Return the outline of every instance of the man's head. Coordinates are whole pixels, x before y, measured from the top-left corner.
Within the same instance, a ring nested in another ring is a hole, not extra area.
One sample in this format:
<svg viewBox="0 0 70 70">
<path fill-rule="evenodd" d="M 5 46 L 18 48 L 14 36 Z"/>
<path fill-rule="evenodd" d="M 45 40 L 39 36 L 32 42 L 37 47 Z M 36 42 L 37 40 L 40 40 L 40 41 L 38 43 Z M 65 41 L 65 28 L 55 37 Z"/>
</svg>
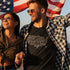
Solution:
<svg viewBox="0 0 70 70">
<path fill-rule="evenodd" d="M 31 17 L 31 21 L 34 22 L 38 22 L 41 18 L 44 13 L 46 16 L 46 13 L 48 5 L 46 0 L 29 0 L 27 4 L 29 5 L 29 9 L 28 12 Z"/>
</svg>

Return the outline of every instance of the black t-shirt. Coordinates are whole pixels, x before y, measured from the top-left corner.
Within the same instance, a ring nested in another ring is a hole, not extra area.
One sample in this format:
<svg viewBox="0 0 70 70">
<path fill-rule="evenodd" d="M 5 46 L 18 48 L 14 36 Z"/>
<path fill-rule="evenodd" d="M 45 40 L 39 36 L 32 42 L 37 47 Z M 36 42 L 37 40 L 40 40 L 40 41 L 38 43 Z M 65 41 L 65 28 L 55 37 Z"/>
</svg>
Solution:
<svg viewBox="0 0 70 70">
<path fill-rule="evenodd" d="M 46 25 L 45 25 L 41 28 L 37 28 L 33 26 L 32 27 L 30 33 L 30 34 L 27 39 L 28 45 L 28 54 L 26 58 L 26 60 L 24 64 L 24 70 L 55 70 L 55 66 L 56 56 L 56 48 L 54 44 L 51 40 L 49 36 L 48 35 L 47 31 L 46 30 Z"/>
</svg>

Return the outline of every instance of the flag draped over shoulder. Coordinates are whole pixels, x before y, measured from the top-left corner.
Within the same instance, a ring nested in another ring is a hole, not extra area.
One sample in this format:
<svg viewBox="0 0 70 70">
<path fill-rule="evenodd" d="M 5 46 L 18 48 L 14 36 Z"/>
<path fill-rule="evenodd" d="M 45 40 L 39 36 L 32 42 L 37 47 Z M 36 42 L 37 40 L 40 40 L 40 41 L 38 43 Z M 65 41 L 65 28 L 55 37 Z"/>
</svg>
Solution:
<svg viewBox="0 0 70 70">
<path fill-rule="evenodd" d="M 27 2 L 29 0 L 0 0 L 0 19 L 1 17 L 5 12 L 12 11 L 16 13 L 20 12 L 26 9 L 27 7 L 28 9 Z M 47 0 L 48 4 L 48 9 L 46 15 L 47 13 L 47 16 L 51 19 L 55 16 L 56 16 L 60 15 L 61 11 L 62 8 L 65 2 L 65 0 Z"/>
</svg>

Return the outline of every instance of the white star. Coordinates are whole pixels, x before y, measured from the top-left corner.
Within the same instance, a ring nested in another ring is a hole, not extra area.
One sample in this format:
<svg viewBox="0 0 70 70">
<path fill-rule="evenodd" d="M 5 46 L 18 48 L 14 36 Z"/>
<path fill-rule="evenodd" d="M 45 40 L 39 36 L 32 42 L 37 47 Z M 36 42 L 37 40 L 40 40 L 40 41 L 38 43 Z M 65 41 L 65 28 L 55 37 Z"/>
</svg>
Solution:
<svg viewBox="0 0 70 70">
<path fill-rule="evenodd" d="M 6 7 L 7 6 L 3 6 L 4 10 Z"/>
<path fill-rule="evenodd" d="M 3 0 L 3 2 L 6 2 L 6 0 Z"/>
<path fill-rule="evenodd" d="M 9 8 L 5 9 L 8 11 L 11 9 Z"/>
<path fill-rule="evenodd" d="M 1 6 L 2 6 L 1 2 L 0 5 Z"/>
<path fill-rule="evenodd" d="M 12 4 L 10 3 L 12 2 L 7 2 L 8 5 Z"/>
</svg>

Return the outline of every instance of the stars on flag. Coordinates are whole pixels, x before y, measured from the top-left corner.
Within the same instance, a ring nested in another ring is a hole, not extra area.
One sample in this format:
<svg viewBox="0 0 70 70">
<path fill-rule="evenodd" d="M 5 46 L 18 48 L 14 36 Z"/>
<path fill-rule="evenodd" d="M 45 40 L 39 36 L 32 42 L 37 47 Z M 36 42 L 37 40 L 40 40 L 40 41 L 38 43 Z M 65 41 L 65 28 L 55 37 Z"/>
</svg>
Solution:
<svg viewBox="0 0 70 70">
<path fill-rule="evenodd" d="M 13 0 L 0 0 L 0 12 L 4 12 L 13 11 Z"/>
</svg>

